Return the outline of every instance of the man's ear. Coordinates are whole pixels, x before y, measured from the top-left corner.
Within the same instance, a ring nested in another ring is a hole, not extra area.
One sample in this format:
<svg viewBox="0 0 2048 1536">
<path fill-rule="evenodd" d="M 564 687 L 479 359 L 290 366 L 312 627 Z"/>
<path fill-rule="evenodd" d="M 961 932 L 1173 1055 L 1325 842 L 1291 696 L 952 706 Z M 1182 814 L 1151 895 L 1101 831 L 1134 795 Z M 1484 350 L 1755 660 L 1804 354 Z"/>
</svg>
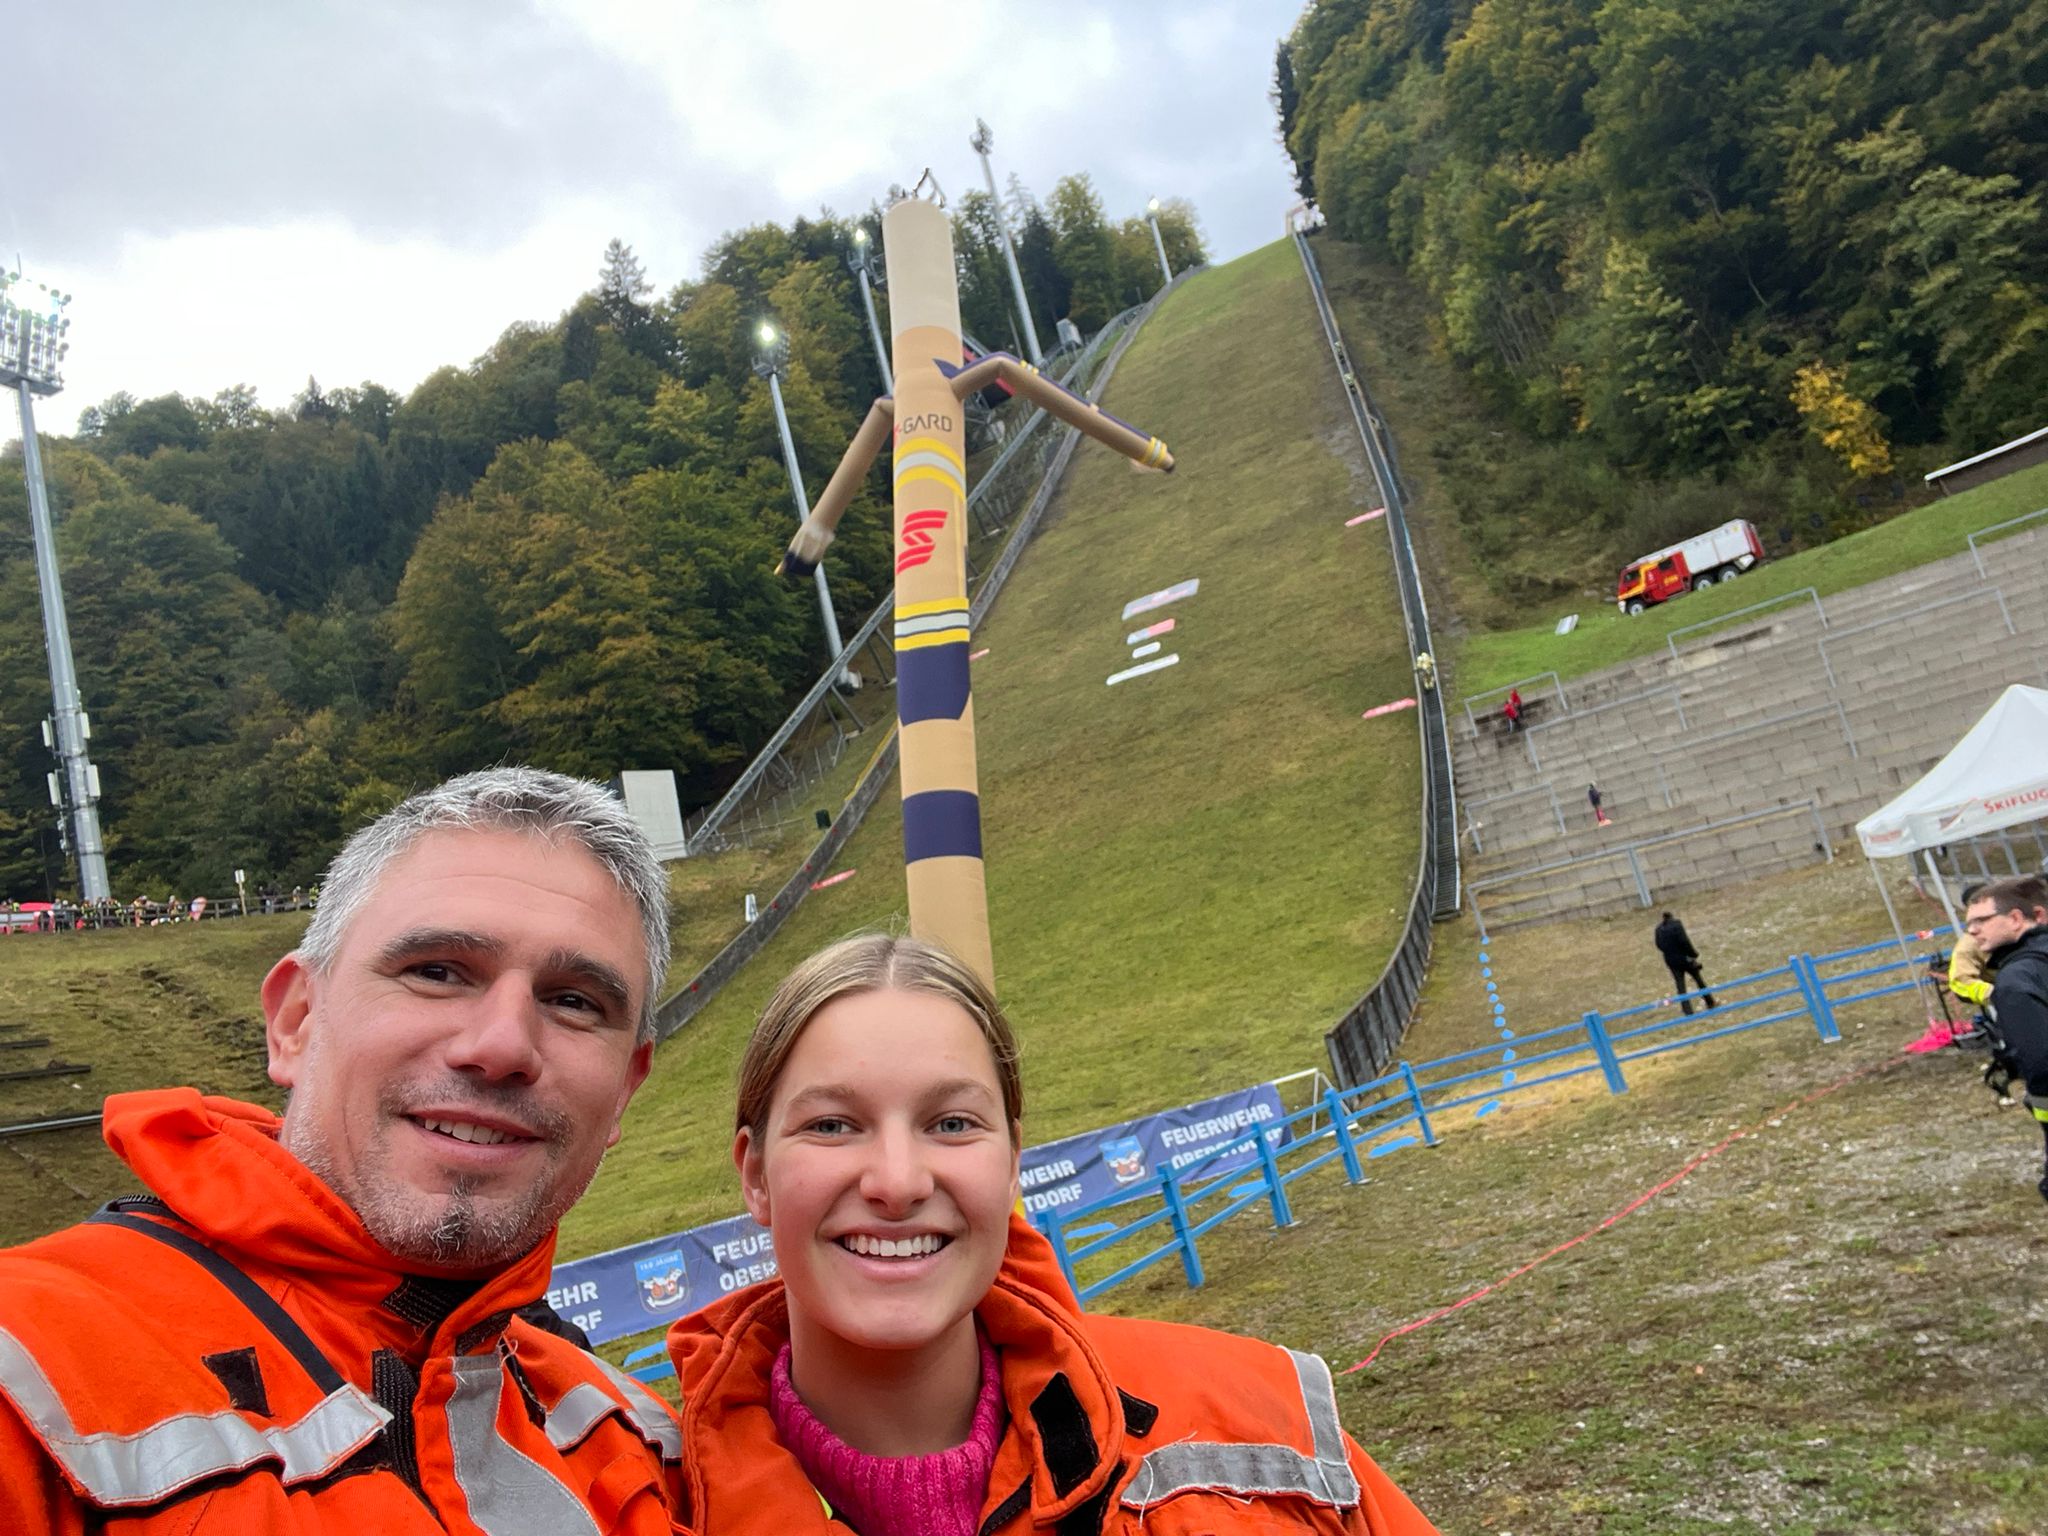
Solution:
<svg viewBox="0 0 2048 1536">
<path fill-rule="evenodd" d="M 644 1081 L 651 1069 L 653 1042 L 647 1039 L 637 1044 L 630 1061 L 626 1077 L 615 1105 L 613 1121 L 606 1143 L 607 1148 L 616 1145 L 621 1138 L 623 1114 L 628 1102 Z"/>
<path fill-rule="evenodd" d="M 732 1152 L 734 1164 L 739 1173 L 743 1197 L 749 1213 L 758 1224 L 764 1227 L 770 1226 L 771 1209 L 766 1183 L 763 1151 L 750 1128 L 742 1127 L 735 1134 Z"/>
<path fill-rule="evenodd" d="M 314 973 L 295 951 L 279 960 L 264 979 L 260 995 L 266 1022 L 266 1039 L 269 1079 L 280 1088 L 290 1089 L 295 1086 L 304 1061 L 310 1037 L 311 987 Z"/>
</svg>

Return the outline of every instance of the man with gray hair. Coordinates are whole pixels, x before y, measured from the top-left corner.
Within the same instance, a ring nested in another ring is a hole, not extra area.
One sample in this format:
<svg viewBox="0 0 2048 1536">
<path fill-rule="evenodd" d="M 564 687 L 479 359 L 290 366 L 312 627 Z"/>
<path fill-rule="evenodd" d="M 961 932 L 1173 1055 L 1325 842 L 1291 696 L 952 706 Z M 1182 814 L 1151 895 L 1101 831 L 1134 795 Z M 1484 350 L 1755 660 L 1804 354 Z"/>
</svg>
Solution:
<svg viewBox="0 0 2048 1536">
<path fill-rule="evenodd" d="M 651 1062 L 653 1011 L 669 958 L 665 875 L 622 804 L 599 786 L 536 769 L 499 767 L 417 794 L 354 835 L 329 869 L 316 921 L 262 983 L 270 1078 L 287 1092 L 283 1115 L 184 1088 L 115 1096 L 104 1107 L 105 1138 L 151 1193 L 115 1202 L 84 1223 L 0 1255 L 0 1530 L 273 1531 L 669 1532 L 678 1500 L 679 1431 L 668 1406 L 610 1365 L 516 1316 L 546 1291 L 558 1220 L 588 1186 Z"/>
</svg>

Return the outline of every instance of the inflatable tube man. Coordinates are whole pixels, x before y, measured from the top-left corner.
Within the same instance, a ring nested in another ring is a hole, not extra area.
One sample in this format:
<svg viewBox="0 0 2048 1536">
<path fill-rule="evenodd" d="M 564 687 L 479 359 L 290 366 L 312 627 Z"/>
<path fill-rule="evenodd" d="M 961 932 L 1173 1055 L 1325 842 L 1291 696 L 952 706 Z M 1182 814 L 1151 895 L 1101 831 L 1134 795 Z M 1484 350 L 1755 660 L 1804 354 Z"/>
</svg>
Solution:
<svg viewBox="0 0 2048 1536">
<path fill-rule="evenodd" d="M 970 678 L 963 400 L 998 380 L 1057 418 L 1148 467 L 1171 472 L 1174 460 L 1162 442 L 1109 416 L 1009 354 L 995 354 L 963 369 L 957 284 L 949 218 L 940 204 L 913 196 L 894 202 L 882 219 L 893 334 L 894 397 L 876 401 L 782 562 L 783 575 L 808 576 L 822 558 L 843 511 L 894 429 L 895 627 L 904 848 L 912 932 L 943 944 L 992 985 L 993 964 L 987 914 Z"/>
</svg>

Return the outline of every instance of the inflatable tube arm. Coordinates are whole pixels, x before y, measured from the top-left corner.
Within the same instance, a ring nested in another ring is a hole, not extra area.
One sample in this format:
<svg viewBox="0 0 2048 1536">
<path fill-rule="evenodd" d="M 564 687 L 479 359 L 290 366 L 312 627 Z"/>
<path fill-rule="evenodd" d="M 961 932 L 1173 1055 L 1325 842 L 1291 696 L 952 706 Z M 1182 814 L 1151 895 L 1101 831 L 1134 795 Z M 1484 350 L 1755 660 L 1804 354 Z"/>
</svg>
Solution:
<svg viewBox="0 0 2048 1536">
<path fill-rule="evenodd" d="M 836 534 L 837 523 L 891 434 L 895 404 L 889 396 L 875 400 L 827 485 L 789 545 L 777 569 L 777 575 L 806 577 L 816 568 Z"/>
<path fill-rule="evenodd" d="M 1060 420 L 1145 467 L 1172 472 L 1175 460 L 1162 441 L 1112 416 L 1043 375 L 1039 370 L 1007 353 L 993 353 L 960 370 L 939 366 L 948 377 L 957 400 L 999 381 L 1032 401 Z"/>
</svg>

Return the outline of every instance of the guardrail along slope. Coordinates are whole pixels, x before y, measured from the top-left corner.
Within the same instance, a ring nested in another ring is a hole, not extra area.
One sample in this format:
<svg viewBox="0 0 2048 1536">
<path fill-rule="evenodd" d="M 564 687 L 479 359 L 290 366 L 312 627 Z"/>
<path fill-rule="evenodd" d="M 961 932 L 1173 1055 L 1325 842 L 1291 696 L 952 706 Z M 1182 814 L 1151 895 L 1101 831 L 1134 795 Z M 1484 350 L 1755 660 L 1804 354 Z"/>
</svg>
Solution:
<svg viewBox="0 0 2048 1536">
<path fill-rule="evenodd" d="M 1308 237 L 1297 231 L 1291 236 L 1309 284 L 1318 323 L 1378 490 L 1416 687 L 1417 723 L 1424 770 L 1420 854 L 1402 937 L 1382 974 L 1329 1032 L 1326 1042 L 1332 1068 L 1340 1081 L 1358 1081 L 1379 1074 L 1392 1059 L 1415 1008 L 1430 954 L 1432 922 L 1457 915 L 1462 898 L 1456 781 L 1428 608 L 1417 564 L 1394 444 L 1346 347 Z"/>
<path fill-rule="evenodd" d="M 1414 726 L 1399 716 L 1361 722 L 1364 707 L 1412 692 L 1412 675 L 1384 533 L 1343 523 L 1378 502 L 1363 461 L 1331 450 L 1351 430 L 1302 300 L 1299 260 L 1284 241 L 1180 285 L 1133 341 L 1104 403 L 1167 439 L 1181 463 L 1173 477 L 1148 476 L 1104 455 L 1081 451 L 1017 577 L 976 637 L 975 685 L 991 906 L 1000 984 L 1025 1043 L 1034 1142 L 1316 1063 L 1319 1031 L 1382 966 L 1403 932 L 1418 852 L 1420 769 Z M 855 878 L 809 897 L 753 962 L 661 1051 L 619 1148 L 564 1234 L 567 1257 L 730 1214 L 736 1206 L 727 1153 L 732 1069 L 748 1028 L 774 982 L 804 953 L 857 927 L 901 922 L 900 812 L 892 784 L 832 867 Z M 1170 617 L 1176 666 L 1111 687 L 1104 680 L 1132 664 L 1131 631 Z M 1194 578 L 1196 595 L 1126 621 L 1129 601 Z"/>
</svg>

